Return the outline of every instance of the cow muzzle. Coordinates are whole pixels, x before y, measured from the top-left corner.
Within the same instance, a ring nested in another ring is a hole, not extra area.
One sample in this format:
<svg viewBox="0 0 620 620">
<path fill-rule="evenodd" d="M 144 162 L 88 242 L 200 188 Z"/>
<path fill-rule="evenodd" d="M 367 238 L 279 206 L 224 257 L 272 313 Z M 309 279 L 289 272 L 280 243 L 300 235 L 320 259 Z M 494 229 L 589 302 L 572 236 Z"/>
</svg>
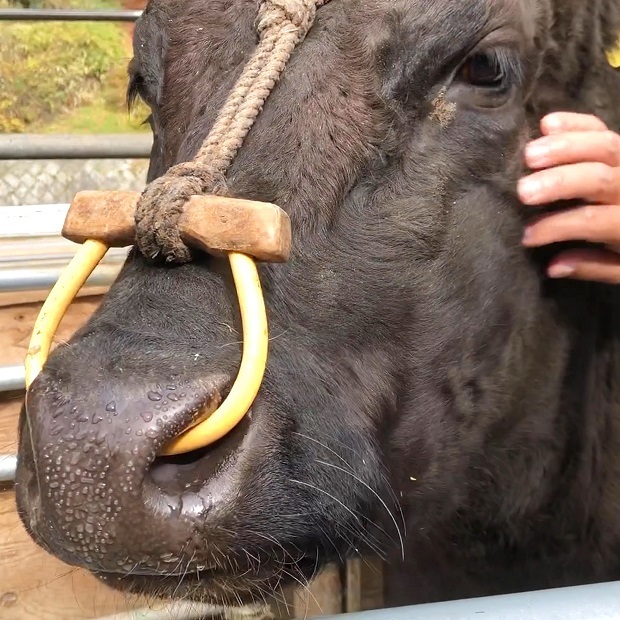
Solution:
<svg viewBox="0 0 620 620">
<path fill-rule="evenodd" d="M 198 530 L 220 549 L 231 544 L 217 526 L 219 513 L 231 510 L 234 503 L 225 489 L 234 483 L 234 458 L 242 442 L 246 441 L 251 413 L 216 445 L 177 456 L 160 456 L 167 444 L 195 421 L 200 412 L 217 410 L 230 386 L 229 376 L 163 368 L 165 361 L 137 369 L 127 365 L 89 373 L 77 367 L 85 362 L 81 354 L 72 355 L 70 347 L 61 358 L 62 369 L 47 368 L 34 381 L 28 395 L 28 416 L 22 416 L 20 434 L 20 465 L 18 469 L 18 506 L 26 527 L 40 544 L 67 563 L 106 573 L 173 574 L 174 564 L 184 557 L 183 568 L 191 561 L 193 571 L 211 563 L 203 540 L 194 539 Z"/>
</svg>

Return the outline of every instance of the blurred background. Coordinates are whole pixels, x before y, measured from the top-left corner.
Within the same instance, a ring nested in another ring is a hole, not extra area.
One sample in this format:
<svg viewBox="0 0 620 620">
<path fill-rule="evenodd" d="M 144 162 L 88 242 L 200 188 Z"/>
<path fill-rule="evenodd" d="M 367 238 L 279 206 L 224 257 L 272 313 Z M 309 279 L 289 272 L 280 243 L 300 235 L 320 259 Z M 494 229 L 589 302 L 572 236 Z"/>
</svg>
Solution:
<svg viewBox="0 0 620 620">
<path fill-rule="evenodd" d="M 125 140 L 136 133 L 147 139 L 150 134 L 149 126 L 144 124 L 147 114 L 146 108 L 140 105 L 129 115 L 125 100 L 126 70 L 131 54 L 133 22 L 100 22 L 0 21 L 0 134 L 6 142 L 8 134 L 94 136 L 122 136 Z M 142 189 L 148 163 L 145 159 L 61 159 L 13 160 L 0 158 L 0 205 L 63 203 L 70 201 L 75 193 L 82 189 Z M 142 10 L 147 0 L 0 0 L 0 9 L 121 9 Z"/>
</svg>

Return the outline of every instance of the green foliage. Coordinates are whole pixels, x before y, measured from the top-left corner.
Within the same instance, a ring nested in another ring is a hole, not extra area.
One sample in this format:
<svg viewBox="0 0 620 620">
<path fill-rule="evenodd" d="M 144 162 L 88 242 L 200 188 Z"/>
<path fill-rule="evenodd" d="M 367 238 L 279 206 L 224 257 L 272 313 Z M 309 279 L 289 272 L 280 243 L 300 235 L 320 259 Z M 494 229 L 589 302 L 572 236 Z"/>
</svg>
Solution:
<svg viewBox="0 0 620 620">
<path fill-rule="evenodd" d="M 128 129 L 131 124 L 124 104 L 125 70 L 130 54 L 130 43 L 127 27 L 114 23 L 15 22 L 0 24 L 0 132 L 45 131 L 60 119 L 66 119 L 87 107 L 92 107 L 95 112 L 85 116 L 92 125 L 86 130 L 94 133 L 102 130 L 96 125 L 126 125 L 122 130 Z M 83 0 L 39 0 L 39 4 L 46 8 L 73 7 L 89 8 L 118 7 L 118 3 L 111 0 L 94 0 L 88 3 Z M 124 116 L 120 123 L 106 121 L 105 115 Z M 15 6 L 15 0 L 0 0 L 0 6 Z M 64 129 L 71 131 L 70 123 L 64 122 Z"/>
</svg>

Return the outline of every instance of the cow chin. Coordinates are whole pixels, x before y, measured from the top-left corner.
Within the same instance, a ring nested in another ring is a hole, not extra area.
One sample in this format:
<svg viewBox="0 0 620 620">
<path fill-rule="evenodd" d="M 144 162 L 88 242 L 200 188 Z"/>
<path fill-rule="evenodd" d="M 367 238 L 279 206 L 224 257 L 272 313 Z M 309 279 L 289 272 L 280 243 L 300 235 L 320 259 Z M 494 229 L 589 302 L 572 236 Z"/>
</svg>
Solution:
<svg viewBox="0 0 620 620">
<path fill-rule="evenodd" d="M 271 597 L 278 596 L 287 586 L 307 582 L 316 572 L 321 565 L 320 558 L 300 558 L 295 562 L 276 562 L 272 560 L 259 567 L 254 564 L 243 569 L 238 566 L 233 570 L 232 566 L 220 568 L 185 570 L 167 575 L 161 574 L 128 574 L 95 572 L 94 576 L 110 587 L 123 593 L 142 595 L 155 595 L 161 598 L 175 600 L 184 600 L 210 604 L 227 608 L 260 606 L 261 603 L 268 604 Z"/>
</svg>

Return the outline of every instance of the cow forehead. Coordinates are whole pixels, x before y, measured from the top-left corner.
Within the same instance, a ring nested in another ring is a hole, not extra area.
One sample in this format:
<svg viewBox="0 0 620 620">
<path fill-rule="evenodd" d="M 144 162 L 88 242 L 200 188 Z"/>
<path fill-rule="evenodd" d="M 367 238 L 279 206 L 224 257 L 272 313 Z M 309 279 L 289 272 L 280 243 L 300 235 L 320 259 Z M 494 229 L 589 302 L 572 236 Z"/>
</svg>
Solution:
<svg viewBox="0 0 620 620">
<path fill-rule="evenodd" d="M 417 57 L 427 57 L 428 62 L 435 63 L 442 60 L 441 55 L 458 54 L 470 49 L 490 33 L 512 33 L 512 45 L 516 40 L 530 47 L 534 38 L 539 7 L 543 0 L 332 0 L 320 8 L 317 21 L 326 27 L 314 35 L 324 41 L 324 49 L 314 48 L 314 54 L 337 53 L 352 47 L 351 41 L 364 41 L 364 47 L 369 51 L 388 46 L 404 51 L 415 48 Z M 164 31 L 164 57 L 160 66 L 160 80 L 165 65 L 175 65 L 174 74 L 200 75 L 210 65 L 219 71 L 232 71 L 247 60 L 256 42 L 255 24 L 259 2 L 250 0 L 151 0 L 147 12 L 160 15 L 158 30 Z M 154 64 L 143 45 L 136 48 L 137 64 Z M 140 37 L 153 40 L 156 36 L 151 25 L 139 29 Z M 313 55 L 308 46 L 302 44 L 295 54 L 302 56 Z"/>
<path fill-rule="evenodd" d="M 371 54 L 390 48 L 427 65 L 435 65 L 446 58 L 468 53 L 482 40 L 492 34 L 494 44 L 507 44 L 519 47 L 521 51 L 532 48 L 540 0 L 332 0 L 320 7 L 317 19 L 320 26 L 309 38 L 322 41 L 320 46 L 301 45 L 295 53 L 311 63 L 328 55 L 341 57 L 351 53 Z M 201 65 L 232 71 L 246 62 L 258 38 L 255 29 L 258 0 L 185 0 L 184 12 L 168 11 L 168 21 L 170 48 L 165 62 L 175 65 L 175 74 L 186 73 L 188 60 L 194 63 L 193 74 L 197 77 L 201 72 Z"/>
<path fill-rule="evenodd" d="M 327 83 L 341 82 L 343 90 L 359 90 L 362 83 L 376 94 L 385 92 L 384 80 L 391 80 L 391 65 L 409 66 L 421 76 L 434 74 L 436 65 L 468 53 L 490 34 L 494 42 L 531 49 L 538 5 L 546 0 L 331 0 L 318 10 L 317 27 L 297 49 L 286 72 L 286 104 L 293 107 L 317 95 L 317 90 L 325 90 Z M 149 76 L 151 99 L 156 101 L 160 141 L 165 147 L 161 155 L 166 165 L 172 165 L 175 159 L 189 157 L 223 104 L 242 68 L 251 56 L 257 42 L 256 21 L 259 4 L 258 0 L 151 0 L 143 18 L 135 30 L 133 72 Z"/>
<path fill-rule="evenodd" d="M 319 9 L 319 20 L 323 17 L 348 24 L 350 29 L 380 30 L 386 21 L 402 20 L 403 25 L 411 26 L 412 30 L 430 36 L 436 36 L 445 33 L 449 36 L 454 30 L 474 33 L 508 25 L 529 34 L 536 17 L 540 0 L 332 0 Z M 206 32 L 200 30 L 201 26 L 220 30 L 226 27 L 239 33 L 245 25 L 253 26 L 260 3 L 256 0 L 154 0 L 149 1 L 149 10 L 163 12 L 173 30 L 190 37 L 192 32 L 209 36 Z"/>
</svg>

